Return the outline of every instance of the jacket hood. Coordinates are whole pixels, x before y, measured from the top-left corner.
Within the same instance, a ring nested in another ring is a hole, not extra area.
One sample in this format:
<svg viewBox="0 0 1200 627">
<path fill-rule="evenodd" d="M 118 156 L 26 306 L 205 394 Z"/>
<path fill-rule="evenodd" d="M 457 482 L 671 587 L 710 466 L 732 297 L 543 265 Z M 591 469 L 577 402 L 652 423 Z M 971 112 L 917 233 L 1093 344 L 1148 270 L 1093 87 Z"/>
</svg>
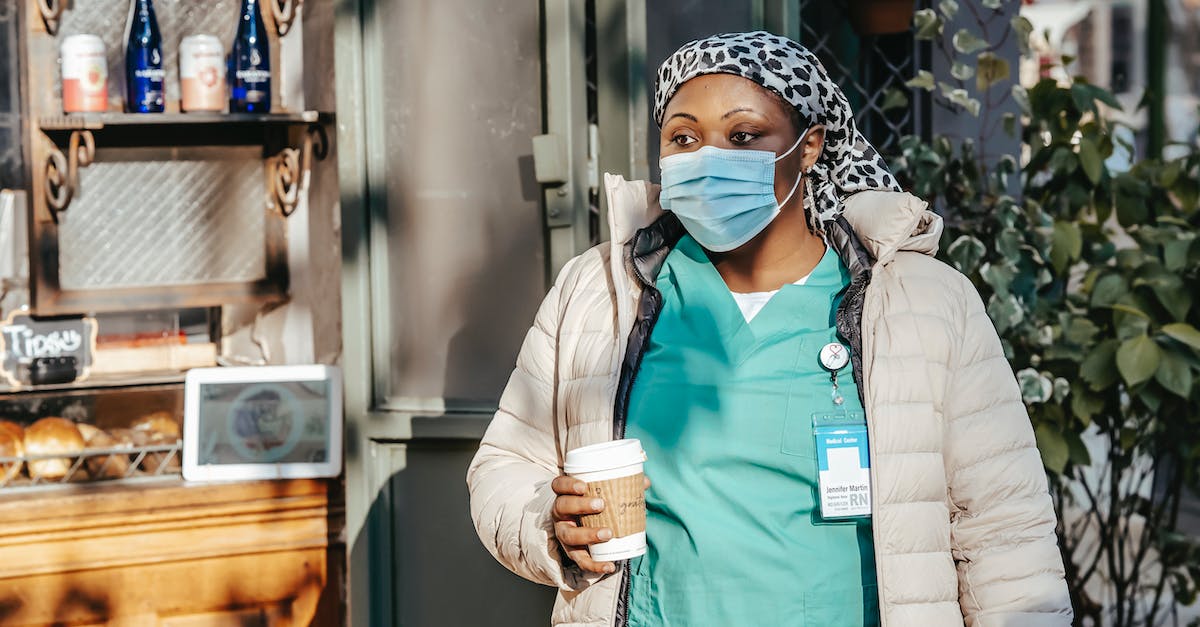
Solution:
<svg viewBox="0 0 1200 627">
<path fill-rule="evenodd" d="M 604 178 L 606 194 L 608 202 L 608 220 L 611 240 L 614 244 L 621 245 L 628 243 L 639 230 L 651 224 L 665 213 L 659 202 L 661 186 L 647 181 L 628 181 L 619 175 L 605 173 Z"/>
<path fill-rule="evenodd" d="M 842 215 L 853 229 L 861 243 L 877 264 L 886 264 L 900 251 L 916 252 L 932 256 L 937 253 L 943 226 L 942 218 L 928 209 L 928 203 L 906 192 L 878 191 L 862 191 L 847 197 L 843 203 Z"/>
<path fill-rule="evenodd" d="M 877 265 L 887 263 L 900 251 L 916 252 L 932 256 L 936 254 L 943 226 L 942 218 L 929 210 L 927 203 L 906 192 L 878 191 L 862 191 L 846 198 L 841 216 L 857 235 L 863 247 Z M 627 181 L 622 176 L 605 173 L 605 182 L 609 206 L 608 219 L 613 245 L 623 247 L 633 239 L 637 232 L 655 222 L 664 212 L 658 201 L 660 186 L 646 181 Z"/>
</svg>

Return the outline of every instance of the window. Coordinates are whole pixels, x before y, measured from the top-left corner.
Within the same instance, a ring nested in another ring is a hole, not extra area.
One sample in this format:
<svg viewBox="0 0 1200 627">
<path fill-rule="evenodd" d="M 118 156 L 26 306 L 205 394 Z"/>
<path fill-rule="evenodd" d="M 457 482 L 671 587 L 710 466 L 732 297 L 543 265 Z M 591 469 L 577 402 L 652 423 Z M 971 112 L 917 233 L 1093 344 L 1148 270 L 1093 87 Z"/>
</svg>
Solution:
<svg viewBox="0 0 1200 627">
<path fill-rule="evenodd" d="M 816 54 L 834 81 L 841 87 L 856 115 L 856 121 L 866 137 L 886 156 L 898 150 L 900 137 L 910 134 L 928 134 L 930 100 L 924 91 L 915 93 L 903 84 L 921 69 L 929 69 L 927 45 L 914 39 L 911 32 L 893 34 L 860 36 L 851 27 L 847 17 L 845 0 L 833 1 L 801 0 L 801 33 L 800 42 Z M 895 88 L 909 98 L 909 106 L 882 110 L 887 94 Z"/>
</svg>

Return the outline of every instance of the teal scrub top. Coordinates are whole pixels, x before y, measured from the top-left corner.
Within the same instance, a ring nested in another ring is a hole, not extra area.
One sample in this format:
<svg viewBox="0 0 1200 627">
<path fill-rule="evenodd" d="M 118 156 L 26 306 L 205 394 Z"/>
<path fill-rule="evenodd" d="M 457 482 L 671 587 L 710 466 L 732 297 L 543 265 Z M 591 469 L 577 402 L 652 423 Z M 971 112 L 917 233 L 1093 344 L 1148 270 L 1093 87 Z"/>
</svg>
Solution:
<svg viewBox="0 0 1200 627">
<path fill-rule="evenodd" d="M 631 392 L 626 436 L 640 439 L 647 454 L 645 472 L 653 483 L 646 496 L 648 553 L 630 563 L 629 626 L 634 627 L 879 625 L 876 579 L 870 519 L 822 520 L 816 494 L 817 468 L 812 414 L 834 409 L 830 372 L 820 367 L 818 353 L 825 344 L 837 341 L 834 313 L 851 277 L 836 253 L 828 249 L 804 285 L 785 285 L 748 324 L 726 285 L 697 242 L 686 234 L 669 254 L 656 283 L 664 302 Z M 862 410 L 849 364 L 837 374 L 846 410 Z"/>
</svg>

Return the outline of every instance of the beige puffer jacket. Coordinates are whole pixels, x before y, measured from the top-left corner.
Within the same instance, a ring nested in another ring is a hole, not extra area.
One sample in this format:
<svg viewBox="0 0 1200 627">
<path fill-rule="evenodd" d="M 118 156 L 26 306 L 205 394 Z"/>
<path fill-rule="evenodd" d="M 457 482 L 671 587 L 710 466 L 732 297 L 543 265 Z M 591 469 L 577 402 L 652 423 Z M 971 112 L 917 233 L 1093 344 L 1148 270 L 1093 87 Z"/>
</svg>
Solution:
<svg viewBox="0 0 1200 627">
<path fill-rule="evenodd" d="M 1056 521 L 1028 416 L 996 333 L 972 284 L 962 275 L 934 259 L 942 221 L 919 200 L 904 193 L 866 192 L 849 197 L 843 214 L 875 262 L 863 304 L 861 356 L 873 475 L 873 525 L 882 622 L 887 627 L 980 626 L 1036 627 L 1070 625 L 1072 612 L 1054 532 Z M 641 289 L 631 273 L 626 246 L 636 231 L 661 215 L 655 186 L 606 175 L 612 243 L 597 246 L 569 262 L 541 305 L 494 418 L 468 471 L 472 518 L 483 544 L 501 563 L 525 579 L 560 588 L 551 623 L 556 626 L 597 627 L 614 624 L 622 575 L 588 576 L 564 560 L 552 529 L 550 481 L 560 473 L 565 450 L 611 439 L 619 372 Z"/>
</svg>

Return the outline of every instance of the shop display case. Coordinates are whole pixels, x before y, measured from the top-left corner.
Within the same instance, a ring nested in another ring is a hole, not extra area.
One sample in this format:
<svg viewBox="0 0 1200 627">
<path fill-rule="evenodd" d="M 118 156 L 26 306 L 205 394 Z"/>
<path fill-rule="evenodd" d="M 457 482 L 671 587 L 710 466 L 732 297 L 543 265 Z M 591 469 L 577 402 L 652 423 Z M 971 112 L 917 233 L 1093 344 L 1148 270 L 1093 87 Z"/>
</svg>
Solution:
<svg viewBox="0 0 1200 627">
<path fill-rule="evenodd" d="M 311 26 L 294 0 L 257 3 L 268 27 L 273 89 L 270 113 L 180 112 L 179 43 L 185 35 L 210 34 L 228 46 L 238 23 L 241 0 L 161 0 L 156 5 L 165 74 L 165 113 L 123 113 L 124 36 L 130 0 L 20 0 L 0 6 L 0 167 L 0 241 L 13 243 L 0 252 L 0 552 L 0 624 L 244 625 L 338 624 L 342 613 L 339 480 L 188 482 L 181 477 L 184 376 L 191 367 L 316 361 L 296 349 L 336 324 L 337 299 L 314 305 L 293 282 L 297 275 L 317 284 L 338 280 L 337 251 L 319 248 L 330 240 L 322 230 L 336 210 L 336 180 L 312 170 L 331 154 L 332 112 L 305 107 L 305 75 L 333 69 L 307 63 L 309 46 L 332 40 L 331 8 L 315 7 Z M 64 113 L 60 53 L 64 37 L 87 33 L 104 42 L 108 75 L 107 112 Z"/>
<path fill-rule="evenodd" d="M 215 483 L 186 482 L 181 476 L 183 385 L 179 383 L 140 383 L 131 385 L 56 385 L 0 394 L 0 551 L 0 623 L 39 625 L 114 623 L 134 625 L 286 625 L 335 624 L 340 622 L 338 512 L 330 506 L 331 484 L 320 480 L 250 481 Z"/>
<path fill-rule="evenodd" d="M 179 478 L 181 462 L 181 433 L 183 409 L 182 387 L 177 385 L 142 385 L 110 389 L 43 387 L 36 392 L 0 395 L 0 479 L 0 491 L 12 492 L 24 488 L 115 480 L 128 481 Z"/>
</svg>

